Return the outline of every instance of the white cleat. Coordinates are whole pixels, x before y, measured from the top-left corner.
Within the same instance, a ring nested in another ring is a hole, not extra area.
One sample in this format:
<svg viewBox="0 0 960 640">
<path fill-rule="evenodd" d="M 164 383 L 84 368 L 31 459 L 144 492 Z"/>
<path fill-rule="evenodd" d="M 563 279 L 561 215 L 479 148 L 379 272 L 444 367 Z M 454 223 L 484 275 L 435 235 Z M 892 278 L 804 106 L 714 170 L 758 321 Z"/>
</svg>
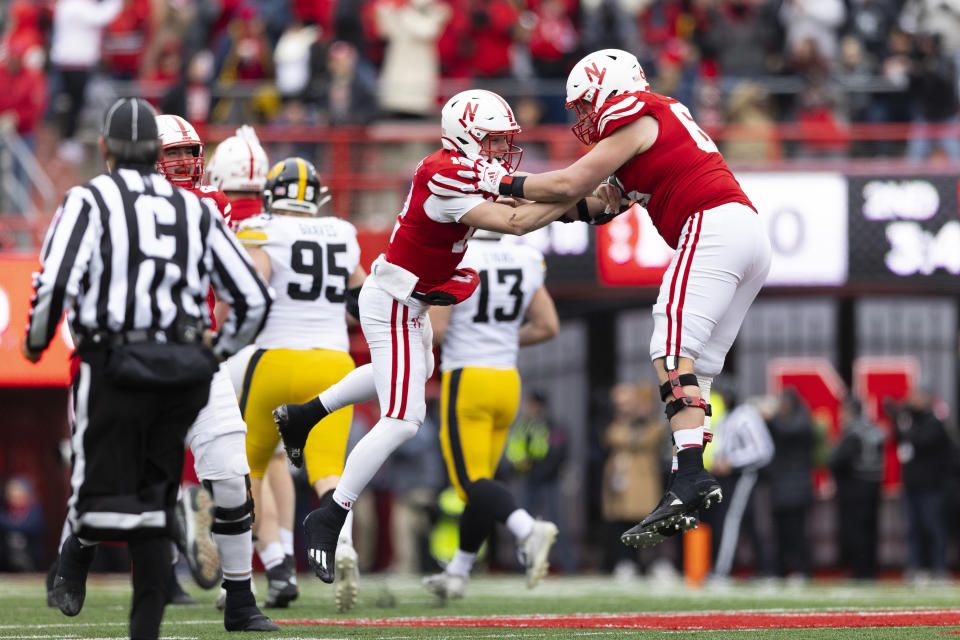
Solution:
<svg viewBox="0 0 960 640">
<path fill-rule="evenodd" d="M 528 589 L 533 589 L 546 574 L 549 567 L 549 552 L 556 540 L 558 533 L 558 527 L 552 522 L 538 520 L 534 524 L 533 530 L 521 543 L 518 552 L 522 563 L 526 568 L 526 583 Z"/>
<path fill-rule="evenodd" d="M 466 586 L 469 580 L 469 576 L 463 576 L 444 572 L 424 577 L 422 583 L 426 590 L 434 594 L 443 600 L 450 599 L 460 599 L 464 597 Z"/>
<path fill-rule="evenodd" d="M 359 576 L 358 561 L 357 553 L 353 547 L 345 543 L 339 543 L 336 548 L 335 557 L 335 576 L 334 591 L 335 603 L 338 611 L 345 612 L 354 607 L 357 601 Z"/>
<path fill-rule="evenodd" d="M 211 589 L 221 582 L 222 577 L 218 550 L 212 536 L 211 529 L 214 523 L 214 514 L 215 506 L 213 498 L 209 491 L 198 485 L 191 485 L 183 490 L 176 509 L 180 538 L 177 542 L 180 550 L 185 556 L 192 575 L 197 584 L 204 589 Z"/>
</svg>

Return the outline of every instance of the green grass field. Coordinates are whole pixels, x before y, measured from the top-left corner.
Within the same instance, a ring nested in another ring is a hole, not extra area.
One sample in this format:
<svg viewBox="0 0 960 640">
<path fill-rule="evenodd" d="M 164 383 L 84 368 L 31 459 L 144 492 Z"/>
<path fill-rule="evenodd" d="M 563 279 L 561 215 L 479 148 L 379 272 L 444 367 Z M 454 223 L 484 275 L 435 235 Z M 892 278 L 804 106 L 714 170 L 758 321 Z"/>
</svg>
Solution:
<svg viewBox="0 0 960 640">
<path fill-rule="evenodd" d="M 960 586 L 942 585 L 921 587 L 894 582 L 866 585 L 820 580 L 804 586 L 740 583 L 727 586 L 696 589 L 639 579 L 624 583 L 605 577 L 550 577 L 532 592 L 524 588 L 522 576 L 477 577 L 472 580 L 465 599 L 442 604 L 420 587 L 419 578 L 411 576 L 363 576 L 358 605 L 349 615 L 336 613 L 331 587 L 301 573 L 301 597 L 288 608 L 266 611 L 283 629 L 273 634 L 242 633 L 242 638 L 298 638 L 302 640 L 361 638 L 407 639 L 420 638 L 659 638 L 707 637 L 712 640 L 749 638 L 770 639 L 898 639 L 933 638 L 960 633 Z M 16 576 L 0 575 L 0 639 L 101 639 L 126 637 L 131 590 L 127 576 L 91 576 L 83 612 L 71 619 L 46 606 L 42 575 Z M 161 634 L 165 639 L 188 640 L 227 637 L 220 612 L 212 606 L 217 591 L 201 591 L 183 578 L 183 584 L 202 604 L 167 608 Z M 778 613 L 790 624 L 819 624 L 808 616 L 829 610 L 839 621 L 831 628 L 748 629 L 730 630 L 729 626 L 748 626 L 759 614 Z M 699 630 L 649 630 L 641 628 L 658 613 L 695 613 L 712 612 Z M 630 614 L 638 629 L 605 629 L 588 614 Z M 843 627 L 844 621 L 882 610 L 876 617 L 894 616 L 901 626 Z M 531 617 L 579 614 L 576 624 L 593 628 L 555 628 L 556 619 Z M 940 610 L 947 626 L 913 626 L 933 610 Z M 416 618 L 402 623 L 408 626 L 373 626 L 394 618 Z M 526 616 L 518 626 L 502 627 L 512 616 Z M 441 627 L 431 627 L 429 618 L 447 618 Z M 260 601 L 266 588 L 261 575 L 257 583 Z M 494 622 L 455 619 L 473 617 L 492 617 Z M 286 620 L 308 621 L 312 624 L 282 624 Z M 911 612 L 903 616 L 895 610 Z"/>
</svg>

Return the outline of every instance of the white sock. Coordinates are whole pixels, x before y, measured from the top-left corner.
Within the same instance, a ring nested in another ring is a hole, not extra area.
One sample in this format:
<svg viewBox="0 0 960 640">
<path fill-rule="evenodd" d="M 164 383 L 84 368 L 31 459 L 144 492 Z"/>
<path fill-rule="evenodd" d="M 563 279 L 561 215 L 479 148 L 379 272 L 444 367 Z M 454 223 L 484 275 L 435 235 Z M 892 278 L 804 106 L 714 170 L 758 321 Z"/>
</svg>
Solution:
<svg viewBox="0 0 960 640">
<path fill-rule="evenodd" d="M 242 581 L 252 577 L 252 553 L 253 547 L 252 534 L 250 530 L 240 534 L 222 534 L 214 533 L 213 537 L 219 552 L 222 571 L 225 580 L 233 580 Z"/>
<path fill-rule="evenodd" d="M 707 376 L 697 375 L 697 377 L 701 392 L 701 397 L 706 400 L 709 405 L 713 377 Z M 704 431 L 708 433 L 712 433 L 711 424 L 711 416 L 705 416 Z"/>
<path fill-rule="evenodd" d="M 261 562 L 265 569 L 270 569 L 281 564 L 284 560 L 285 553 L 283 546 L 280 542 L 273 542 L 268 544 L 265 548 L 257 552 Z"/>
<path fill-rule="evenodd" d="M 292 530 L 282 527 L 278 527 L 284 554 L 290 556 L 294 555 L 294 533 Z"/>
<path fill-rule="evenodd" d="M 365 402 L 376 398 L 376 388 L 372 365 L 368 363 L 351 371 L 339 381 L 327 389 L 318 396 L 321 402 L 328 412 L 332 413 L 344 407 Z"/>
<path fill-rule="evenodd" d="M 678 430 L 673 432 L 674 441 L 678 451 L 693 447 L 698 447 L 702 448 L 703 444 L 703 427 L 698 427 Z"/>
<path fill-rule="evenodd" d="M 477 555 L 476 553 L 470 553 L 457 549 L 454 556 L 445 568 L 445 572 L 449 574 L 465 577 L 469 577 L 474 562 Z"/>
<path fill-rule="evenodd" d="M 535 521 L 533 517 L 524 509 L 520 508 L 512 512 L 508 517 L 506 521 L 506 526 L 516 538 L 517 540 L 521 541 L 527 537 L 532 532 Z"/>
<path fill-rule="evenodd" d="M 356 499 L 393 451 L 416 434 L 420 425 L 407 421 L 383 416 L 377 423 L 355 446 L 347 458 L 340 480 L 333 494 L 333 500 L 345 509 L 351 509 Z"/>
<path fill-rule="evenodd" d="M 672 457 L 671 469 L 671 473 L 676 473 L 678 470 L 678 459 L 675 453 Z"/>
<path fill-rule="evenodd" d="M 340 533 L 338 540 L 338 544 L 345 544 L 352 547 L 353 545 L 353 539 L 352 534 L 354 518 L 354 513 L 352 508 L 347 515 L 346 519 Z"/>
</svg>

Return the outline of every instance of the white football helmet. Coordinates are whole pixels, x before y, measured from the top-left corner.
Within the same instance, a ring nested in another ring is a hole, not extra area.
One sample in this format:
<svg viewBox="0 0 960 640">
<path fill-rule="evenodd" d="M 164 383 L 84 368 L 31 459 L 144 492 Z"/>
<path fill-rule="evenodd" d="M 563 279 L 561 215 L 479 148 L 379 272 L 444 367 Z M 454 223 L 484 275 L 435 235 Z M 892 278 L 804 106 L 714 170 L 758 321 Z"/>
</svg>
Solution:
<svg viewBox="0 0 960 640">
<path fill-rule="evenodd" d="M 572 128 L 575 135 L 585 144 L 597 142 L 596 114 L 607 99 L 620 93 L 632 91 L 649 91 L 649 84 L 637 58 L 629 52 L 617 49 L 604 49 L 589 54 L 578 62 L 568 76 L 566 87 L 566 109 L 575 108 L 579 120 Z"/>
<path fill-rule="evenodd" d="M 205 180 L 211 185 L 224 192 L 255 192 L 257 196 L 261 196 L 269 168 L 267 155 L 255 136 L 235 135 L 226 139 L 217 146 L 206 167 Z"/>
<path fill-rule="evenodd" d="M 441 138 L 444 149 L 463 152 L 468 158 L 476 159 L 481 157 L 489 161 L 501 164 L 511 172 L 518 167 L 522 154 L 522 149 L 513 144 L 514 137 L 521 132 L 511 108 L 502 97 L 489 91 L 476 89 L 461 92 L 450 98 L 441 111 Z M 490 134 L 506 136 L 506 150 L 492 150 Z"/>
<path fill-rule="evenodd" d="M 175 115 L 164 114 L 156 116 L 156 120 L 161 146 L 161 157 L 156 164 L 157 171 L 177 186 L 190 187 L 195 187 L 199 185 L 203 172 L 203 144 L 193 126 L 187 120 Z M 180 147 L 191 147 L 192 157 L 163 160 L 163 150 Z"/>
</svg>

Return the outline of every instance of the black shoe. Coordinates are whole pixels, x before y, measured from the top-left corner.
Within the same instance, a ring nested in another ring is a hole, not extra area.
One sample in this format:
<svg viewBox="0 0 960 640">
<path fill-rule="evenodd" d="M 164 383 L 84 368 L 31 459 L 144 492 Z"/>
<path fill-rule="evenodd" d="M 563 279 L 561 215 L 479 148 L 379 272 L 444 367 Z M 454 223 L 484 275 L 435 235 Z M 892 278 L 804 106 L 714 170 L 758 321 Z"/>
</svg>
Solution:
<svg viewBox="0 0 960 640">
<path fill-rule="evenodd" d="M 676 474 L 674 480 L 656 509 L 641 522 L 641 527 L 645 530 L 655 530 L 663 527 L 672 528 L 681 523 L 682 519 L 701 508 L 708 509 L 713 503 L 722 501 L 722 491 L 715 479 L 704 468 L 693 472 Z"/>
<path fill-rule="evenodd" d="M 58 556 L 51 565 L 46 575 L 46 598 L 48 607 L 58 607 L 57 603 L 53 595 L 54 582 L 58 567 Z"/>
<path fill-rule="evenodd" d="M 195 605 L 199 602 L 183 589 L 177 578 L 174 564 L 170 564 L 169 573 L 167 579 L 168 588 L 166 599 L 166 604 L 171 605 Z"/>
<path fill-rule="evenodd" d="M 96 545 L 84 547 L 75 536 L 70 535 L 64 543 L 59 557 L 57 571 L 53 581 L 52 590 L 52 598 L 61 611 L 68 616 L 76 616 L 82 609 L 85 598 L 85 584 L 89 567 L 93 560 L 96 549 Z"/>
<path fill-rule="evenodd" d="M 285 559 L 293 556 L 287 556 L 281 564 L 266 570 L 266 575 L 268 582 L 268 593 L 264 604 L 265 608 L 285 608 L 299 596 L 299 589 L 296 580 L 295 573 Z"/>
<path fill-rule="evenodd" d="M 309 564 L 319 579 L 328 584 L 333 583 L 335 578 L 335 553 L 337 545 L 337 541 L 348 511 L 334 502 L 313 511 L 305 518 L 303 524 L 307 540 L 307 555 Z"/>
<path fill-rule="evenodd" d="M 227 594 L 224 611 L 224 626 L 227 631 L 279 631 L 280 627 L 259 610 L 256 604 L 254 596 L 249 585 L 249 580 L 238 583 L 231 581 L 224 581 L 224 586 L 227 590 Z"/>
<path fill-rule="evenodd" d="M 682 516 L 673 526 L 644 527 L 642 523 L 635 526 L 623 533 L 620 539 L 624 545 L 640 548 L 651 547 L 663 542 L 666 538 L 681 534 L 698 527 L 700 521 L 695 514 Z"/>
<path fill-rule="evenodd" d="M 327 415 L 327 412 L 317 397 L 305 404 L 283 404 L 273 410 L 272 414 L 289 460 L 294 467 L 300 468 L 304 465 L 303 451 L 310 431 L 321 419 Z"/>
</svg>

